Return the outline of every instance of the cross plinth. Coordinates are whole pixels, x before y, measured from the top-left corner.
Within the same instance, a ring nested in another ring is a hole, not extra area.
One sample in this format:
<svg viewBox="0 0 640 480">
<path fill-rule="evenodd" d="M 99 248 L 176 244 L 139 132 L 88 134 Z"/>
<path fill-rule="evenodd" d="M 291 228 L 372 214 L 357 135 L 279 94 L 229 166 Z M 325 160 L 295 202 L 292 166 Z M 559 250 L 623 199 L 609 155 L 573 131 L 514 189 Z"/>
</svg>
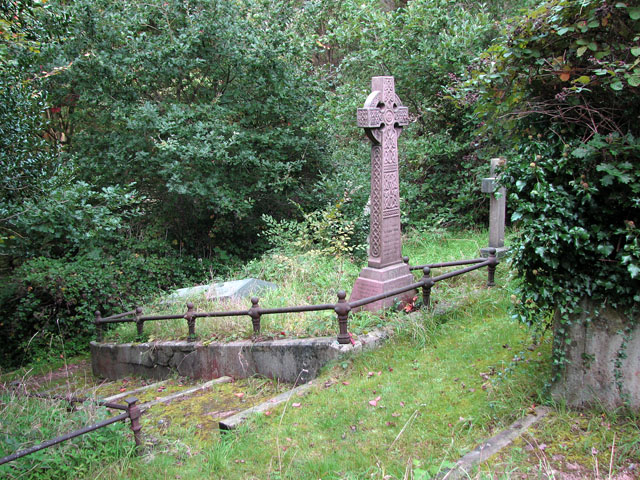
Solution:
<svg viewBox="0 0 640 480">
<path fill-rule="evenodd" d="M 404 126 L 408 125 L 408 110 L 401 102 L 395 91 L 394 78 L 389 76 L 372 77 L 372 90 L 363 107 L 358 109 L 357 114 L 358 127 L 363 127 L 372 144 L 371 149 L 371 198 L 369 248 L 368 266 L 363 269 L 353 288 L 350 300 L 356 300 L 380 294 L 413 283 L 413 278 L 408 267 L 402 260 L 398 160 L 398 138 Z M 363 308 L 373 311 L 388 307 L 394 303 L 395 298 L 390 298 L 367 305 Z M 411 299 L 416 292 L 411 291 L 400 296 L 402 300 Z"/>
</svg>

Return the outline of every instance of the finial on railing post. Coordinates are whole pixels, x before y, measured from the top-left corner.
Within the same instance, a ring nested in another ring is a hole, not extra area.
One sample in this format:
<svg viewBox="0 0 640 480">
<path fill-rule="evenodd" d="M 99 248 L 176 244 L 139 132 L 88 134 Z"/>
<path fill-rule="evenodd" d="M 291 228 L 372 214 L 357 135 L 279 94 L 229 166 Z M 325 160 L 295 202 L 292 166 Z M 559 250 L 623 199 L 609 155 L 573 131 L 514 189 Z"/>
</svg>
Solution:
<svg viewBox="0 0 640 480">
<path fill-rule="evenodd" d="M 402 258 L 403 262 L 407 265 L 409 265 L 409 256 L 403 256 Z"/>
<path fill-rule="evenodd" d="M 261 327 L 260 323 L 261 321 L 261 316 L 259 304 L 259 297 L 252 297 L 251 300 L 252 305 L 249 311 L 249 316 L 251 317 L 252 321 L 254 335 L 259 335 Z"/>
<path fill-rule="evenodd" d="M 143 335 L 143 330 L 144 322 L 141 318 L 143 310 L 141 307 L 136 307 L 135 310 L 135 321 L 137 329 L 137 333 L 138 339 L 142 339 Z"/>
<path fill-rule="evenodd" d="M 142 413 L 138 405 L 136 404 L 138 400 L 136 397 L 129 397 L 124 400 L 127 404 L 127 411 L 131 424 L 131 428 L 133 432 L 137 455 L 141 453 L 142 445 L 143 445 L 141 435 L 141 427 L 139 419 Z"/>
<path fill-rule="evenodd" d="M 495 286 L 495 273 L 497 264 L 499 263 L 496 256 L 496 248 L 489 248 L 488 251 L 489 255 L 488 258 L 489 264 L 487 268 L 488 274 L 487 287 L 491 287 Z"/>
<path fill-rule="evenodd" d="M 423 301 L 423 305 L 428 308 L 430 307 L 430 299 L 431 289 L 434 284 L 434 282 L 431 276 L 431 272 L 429 267 L 423 267 L 422 291 Z"/>
<path fill-rule="evenodd" d="M 339 332 L 337 338 L 339 344 L 347 344 L 351 342 L 348 330 L 348 317 L 351 307 L 346 300 L 346 292 L 342 290 L 337 292 L 338 299 L 338 303 L 336 304 L 334 309 L 338 317 Z"/>
<path fill-rule="evenodd" d="M 191 341 L 195 340 L 196 336 L 195 331 L 195 324 L 196 318 L 195 316 L 194 305 L 192 302 L 188 302 L 186 306 L 187 306 L 187 312 L 184 317 L 187 321 L 188 329 L 188 340 Z"/>
<path fill-rule="evenodd" d="M 96 336 L 97 342 L 103 342 L 103 327 L 101 321 L 102 320 L 101 313 L 100 311 L 96 311 L 95 314 L 96 317 L 94 323 L 96 327 Z"/>
</svg>

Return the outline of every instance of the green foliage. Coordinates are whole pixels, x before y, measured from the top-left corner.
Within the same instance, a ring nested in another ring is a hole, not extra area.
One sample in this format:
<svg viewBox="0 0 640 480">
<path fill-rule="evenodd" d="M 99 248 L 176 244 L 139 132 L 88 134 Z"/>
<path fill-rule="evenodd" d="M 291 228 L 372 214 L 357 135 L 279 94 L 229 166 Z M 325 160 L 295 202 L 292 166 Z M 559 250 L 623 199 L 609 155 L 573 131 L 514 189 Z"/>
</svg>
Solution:
<svg viewBox="0 0 640 480">
<path fill-rule="evenodd" d="M 215 245 L 248 255 L 256 251 L 255 237 L 262 213 L 281 217 L 291 215 L 290 199 L 300 203 L 317 172 L 319 140 L 308 134 L 320 99 L 316 82 L 304 63 L 301 42 L 288 27 L 287 2 L 168 1 L 160 0 L 145 3 L 104 0 L 100 2 L 62 2 L 58 7 L 67 15 L 67 39 L 49 46 L 45 57 L 51 66 L 70 63 L 74 66 L 49 80 L 54 104 L 72 106 L 69 120 L 75 127 L 66 152 L 76 157 L 81 178 L 101 185 L 135 181 L 149 200 L 148 221 L 155 221 L 188 251 L 203 256 Z"/>
<path fill-rule="evenodd" d="M 0 466 L 0 476 L 7 479 L 42 479 L 83 478 L 99 462 L 132 456 L 134 444 L 128 426 L 125 422 L 119 422 L 45 450 L 40 451 L 13 462 Z M 3 412 L 2 440 L 0 444 L 0 458 L 58 436 L 108 418 L 114 415 L 103 407 L 94 407 L 88 404 L 77 410 L 70 411 L 65 403 L 21 397 L 5 393 L 0 398 L 0 407 Z"/>
<path fill-rule="evenodd" d="M 640 129 L 637 121 L 640 110 L 638 90 L 640 25 L 636 20 L 636 8 L 622 2 L 612 3 L 596 0 L 554 1 L 542 4 L 510 28 L 502 39 L 489 49 L 476 66 L 473 86 L 481 89 L 484 97 L 477 108 L 487 121 L 486 126 L 510 152 L 503 180 L 509 192 L 509 202 L 516 207 L 511 220 L 518 222 L 520 233 L 513 261 L 521 281 L 516 300 L 516 315 L 526 322 L 543 327 L 548 325 L 555 310 L 560 321 L 557 327 L 556 364 L 563 363 L 565 326 L 570 314 L 580 312 L 580 299 L 588 296 L 600 305 L 612 305 L 630 314 L 640 301 L 640 262 L 637 225 L 640 220 Z"/>
<path fill-rule="evenodd" d="M 137 242 L 136 247 L 114 249 L 111 253 L 100 250 L 94 250 L 56 259 L 38 256 L 23 263 L 12 276 L 4 279 L 0 297 L 0 314 L 3 318 L 2 327 L 7 340 L 0 348 L 3 365 L 14 365 L 41 355 L 51 355 L 64 352 L 68 355 L 84 350 L 94 334 L 95 311 L 99 309 L 106 316 L 128 310 L 134 305 L 149 299 L 159 291 L 176 285 L 183 286 L 207 276 L 207 267 L 218 268 L 213 264 L 193 261 L 189 258 L 178 258 L 165 254 L 148 253 L 148 243 Z"/>
<path fill-rule="evenodd" d="M 266 228 L 262 235 L 266 238 L 271 246 L 279 250 L 291 252 L 317 252 L 324 255 L 339 257 L 358 257 L 362 259 L 366 253 L 365 239 L 363 235 L 367 230 L 365 226 L 368 222 L 368 217 L 363 209 L 360 215 L 353 219 L 355 215 L 349 216 L 344 213 L 351 201 L 348 192 L 345 191 L 342 198 L 323 209 L 315 210 L 309 213 L 303 213 L 303 219 L 299 221 L 291 220 L 285 220 L 277 221 L 266 214 L 263 218 Z"/>
<path fill-rule="evenodd" d="M 467 64 L 488 45 L 497 32 L 495 19 L 511 8 L 511 3 L 492 6 L 442 1 L 412 1 L 402 8 L 387 10 L 376 0 L 362 2 L 308 2 L 309 14 L 301 25 L 306 35 L 315 31 L 314 58 L 319 73 L 324 75 L 333 87 L 320 113 L 322 130 L 336 140 L 332 149 L 332 164 L 347 171 L 362 184 L 369 179 L 361 173 L 368 172 L 369 158 L 366 142 L 353 140 L 363 138 L 362 130 L 355 126 L 355 109 L 361 106 L 369 92 L 370 78 L 376 75 L 393 75 L 396 80 L 398 95 L 409 108 L 412 123 L 405 130 L 400 140 L 401 190 L 405 223 L 439 222 L 467 225 L 471 222 L 482 222 L 486 217 L 486 198 L 479 194 L 477 179 L 488 164 L 476 155 L 480 144 L 473 130 L 476 125 L 471 105 L 461 105 L 453 101 L 461 77 L 465 74 Z M 366 200 L 357 198 L 362 207 Z"/>
</svg>

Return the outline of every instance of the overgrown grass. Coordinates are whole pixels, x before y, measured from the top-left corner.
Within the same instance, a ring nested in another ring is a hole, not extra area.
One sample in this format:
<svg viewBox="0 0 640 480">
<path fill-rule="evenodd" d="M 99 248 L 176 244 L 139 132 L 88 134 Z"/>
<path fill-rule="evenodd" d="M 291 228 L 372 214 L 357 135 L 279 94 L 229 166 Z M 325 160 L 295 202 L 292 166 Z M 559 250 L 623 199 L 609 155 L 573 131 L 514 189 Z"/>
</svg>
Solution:
<svg viewBox="0 0 640 480">
<path fill-rule="evenodd" d="M 546 390 L 550 367 L 550 337 L 534 340 L 528 328 L 510 319 L 510 277 L 505 266 L 498 266 L 497 287 L 487 290 L 485 269 L 438 284 L 431 294 L 439 308 L 410 315 L 388 314 L 383 317 L 370 316 L 372 324 L 357 325 L 358 316 L 352 316 L 352 327 L 364 331 L 377 322 L 394 328 L 396 333 L 383 348 L 339 361 L 324 369 L 310 393 L 254 417 L 237 431 L 220 436 L 198 427 L 207 421 L 198 418 L 201 406 L 188 399 L 163 411 L 153 410 L 145 419 L 145 436 L 155 446 L 139 458 L 114 454 L 94 462 L 89 473 L 80 472 L 78 477 L 116 479 L 197 478 L 251 479 L 429 479 L 446 468 L 471 449 L 541 403 L 551 403 Z M 578 465 L 578 475 L 595 478 L 596 460 L 601 477 L 607 475 L 613 451 L 612 473 L 629 471 L 640 456 L 637 418 L 623 413 L 571 412 L 556 404 L 550 416 L 513 446 L 471 474 L 469 478 L 552 478 L 554 471 L 571 471 L 571 465 Z M 305 298 L 309 291 L 330 295 L 352 282 L 362 265 L 341 263 L 336 260 L 281 252 L 268 255 L 246 267 L 238 276 L 250 275 L 282 283 L 280 293 L 274 292 L 273 301 L 291 294 L 296 303 L 326 302 L 325 297 Z M 407 237 L 404 248 L 414 264 L 474 257 L 487 238 L 481 233 L 428 232 Z M 248 396 L 259 393 L 264 384 L 256 379 L 244 387 Z M 296 332 L 294 322 L 286 327 L 288 334 Z M 266 384 L 268 389 L 279 391 L 280 385 Z M 269 307 L 266 296 L 260 303 Z"/>
<path fill-rule="evenodd" d="M 214 279 L 220 281 L 254 277 L 276 283 L 279 288 L 262 293 L 260 300 L 261 307 L 274 308 L 298 305 L 333 303 L 337 300 L 337 292 L 342 289 L 349 292 L 362 267 L 366 266 L 366 261 L 348 257 L 331 256 L 317 250 L 302 252 L 288 244 L 276 249 L 251 262 L 225 279 Z M 478 257 L 480 248 L 487 243 L 487 231 L 455 231 L 434 229 L 423 231 L 412 231 L 403 237 L 404 253 L 409 255 L 412 265 Z M 335 312 L 298 313 L 261 316 L 261 336 L 275 338 L 294 337 L 333 336 L 338 332 Z M 193 301 L 196 311 L 247 310 L 251 305 L 249 299 L 208 300 L 204 294 L 187 297 L 181 302 L 168 302 L 165 295 L 143 309 L 145 315 L 170 315 L 186 313 L 186 304 Z M 248 339 L 253 333 L 249 316 L 199 319 L 195 330 L 202 341 Z M 433 305 L 449 306 L 463 300 L 486 282 L 486 268 L 475 272 L 438 283 L 433 290 Z M 148 340 L 185 339 L 187 335 L 187 325 L 184 319 L 145 322 L 144 337 Z M 365 312 L 352 313 L 349 318 L 350 333 L 358 335 L 385 324 L 391 319 L 400 319 L 402 314 L 389 310 L 380 314 Z M 106 341 L 134 342 L 139 340 L 134 323 L 124 323 L 109 331 L 106 336 Z M 421 278 L 421 273 L 415 272 L 416 279 Z"/>
<path fill-rule="evenodd" d="M 305 397 L 292 399 L 287 405 L 275 409 L 268 415 L 259 415 L 238 431 L 207 442 L 195 442 L 191 458 L 155 458 L 149 463 L 127 460 L 128 478 L 153 478 L 161 472 L 168 477 L 195 478 L 288 478 L 293 479 L 352 478 L 400 479 L 417 472 L 431 475 L 455 461 L 479 442 L 523 414 L 540 401 L 547 372 L 549 344 L 534 345 L 527 330 L 507 318 L 508 292 L 501 288 L 480 290 L 464 301 L 461 307 L 436 315 L 425 313 L 392 321 L 399 331 L 390 342 L 379 350 L 337 362 L 318 380 L 318 387 Z"/>
<path fill-rule="evenodd" d="M 67 402 L 30 398 L 5 390 L 0 396 L 0 458 L 58 436 L 87 426 L 120 413 L 87 403 L 74 410 L 69 409 Z M 79 478 L 85 476 L 99 464 L 127 458 L 132 455 L 134 444 L 129 427 L 122 421 L 66 442 L 52 449 L 46 449 L 32 454 L 25 458 L 0 466 L 0 477 L 7 479 L 46 479 Z"/>
<path fill-rule="evenodd" d="M 260 298 L 260 306 L 267 308 L 275 308 L 298 305 L 336 303 L 338 289 L 349 292 L 365 262 L 347 258 L 324 255 L 317 251 L 303 252 L 292 250 L 277 250 L 249 263 L 226 280 L 254 277 L 276 283 L 278 288 L 264 293 Z M 413 232 L 404 239 L 405 253 L 410 256 L 412 264 L 419 264 L 478 257 L 479 248 L 486 244 L 486 232 L 462 232 L 458 234 L 444 231 Z M 337 320 L 334 311 L 265 315 L 261 319 L 261 332 L 263 336 L 272 338 L 330 336 L 337 334 Z M 203 341 L 218 340 L 225 341 L 250 338 L 253 333 L 250 317 L 226 317 L 197 320 L 196 333 Z M 197 311 L 247 310 L 251 305 L 249 299 L 209 300 L 203 294 L 190 297 L 179 303 L 167 303 L 165 297 L 144 308 L 144 314 L 186 314 L 186 302 L 193 302 Z M 434 289 L 435 302 L 455 303 L 455 299 L 467 296 L 469 292 L 481 286 L 486 276 L 486 270 L 470 274 L 471 281 L 454 278 L 438 284 Z M 187 322 L 181 319 L 146 322 L 144 328 L 146 338 L 150 340 L 187 338 Z M 397 312 L 387 311 L 382 316 L 363 312 L 350 315 L 350 331 L 356 335 L 364 333 L 397 316 Z M 127 322 L 108 332 L 107 341 L 131 342 L 137 340 L 136 326 Z"/>
<path fill-rule="evenodd" d="M 532 428 L 505 450 L 492 458 L 484 465 L 479 466 L 479 474 L 519 477 L 542 476 L 550 478 L 557 477 L 562 478 L 558 472 L 563 472 L 571 475 L 575 478 L 618 478 L 623 479 L 640 478 L 640 423 L 637 415 L 621 411 L 580 411 L 570 410 L 561 404 L 554 404 L 554 412 Z"/>
</svg>

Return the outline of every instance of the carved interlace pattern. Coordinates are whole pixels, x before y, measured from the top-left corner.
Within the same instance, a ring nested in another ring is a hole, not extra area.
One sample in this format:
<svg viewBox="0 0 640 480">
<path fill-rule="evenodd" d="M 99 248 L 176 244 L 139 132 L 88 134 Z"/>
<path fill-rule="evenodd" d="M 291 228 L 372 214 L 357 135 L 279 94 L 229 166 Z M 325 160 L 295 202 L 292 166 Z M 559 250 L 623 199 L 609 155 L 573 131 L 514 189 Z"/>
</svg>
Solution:
<svg viewBox="0 0 640 480">
<path fill-rule="evenodd" d="M 399 198 L 398 175 L 397 171 L 392 171 L 390 172 L 385 172 L 383 182 L 383 208 L 385 212 L 392 210 L 396 211 L 399 207 Z"/>
<path fill-rule="evenodd" d="M 397 139 L 395 129 L 392 127 L 388 127 L 384 129 L 383 136 L 384 153 L 385 161 L 385 165 L 394 165 L 397 157 Z"/>
<path fill-rule="evenodd" d="M 373 257 L 379 257 L 381 248 L 381 227 L 380 223 L 381 217 L 381 203 L 382 179 L 382 150 L 380 146 L 372 146 L 372 153 L 371 190 L 371 211 L 370 234 L 370 252 Z"/>
<path fill-rule="evenodd" d="M 361 127 L 368 127 L 368 112 L 364 109 L 358 109 L 357 114 L 357 125 Z"/>
<path fill-rule="evenodd" d="M 408 125 L 409 121 L 408 112 L 408 108 L 404 107 L 400 107 L 396 109 L 395 114 L 395 120 L 397 124 L 401 126 Z"/>
<path fill-rule="evenodd" d="M 383 103 L 387 106 L 392 108 L 395 97 L 394 80 L 391 78 L 385 78 L 383 81 Z"/>
<path fill-rule="evenodd" d="M 382 232 L 385 219 L 400 216 L 399 205 L 398 150 L 397 140 L 401 126 L 408 124 L 408 108 L 404 107 L 395 93 L 393 77 L 383 78 L 381 97 L 376 98 L 377 108 L 369 106 L 358 110 L 357 115 L 358 126 L 366 128 L 372 138 L 371 163 L 371 201 L 370 224 L 370 258 L 382 258 Z"/>
</svg>

